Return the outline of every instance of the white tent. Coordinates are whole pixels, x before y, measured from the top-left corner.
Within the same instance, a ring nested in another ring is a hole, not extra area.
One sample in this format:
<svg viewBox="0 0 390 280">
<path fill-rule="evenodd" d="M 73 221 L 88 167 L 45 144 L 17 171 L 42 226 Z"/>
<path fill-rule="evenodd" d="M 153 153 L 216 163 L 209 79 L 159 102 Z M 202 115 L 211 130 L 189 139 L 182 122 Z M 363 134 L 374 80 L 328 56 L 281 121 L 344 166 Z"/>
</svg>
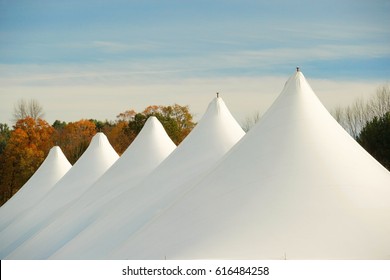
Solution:
<svg viewBox="0 0 390 280">
<path fill-rule="evenodd" d="M 101 214 L 100 209 L 103 205 L 138 183 L 144 178 L 166 158 L 176 147 L 165 131 L 163 127 L 156 117 L 149 117 L 143 128 L 136 138 L 117 161 L 93 184 L 89 188 L 80 198 L 63 212 L 58 215 L 55 219 L 43 227 L 40 232 L 22 244 L 7 257 L 14 259 L 16 258 L 29 259 L 42 259 L 46 258 L 61 247 Z"/>
<path fill-rule="evenodd" d="M 145 223 L 149 222 L 156 215 L 171 204 L 178 196 L 187 191 L 190 186 L 201 178 L 244 134 L 242 129 L 232 116 L 221 98 L 217 97 L 213 99 L 204 115 L 195 128 L 167 159 L 150 174 L 143 182 L 127 191 L 120 197 L 105 206 L 102 216 L 57 252 L 52 258 L 93 259 L 106 258 L 107 254 Z"/>
<path fill-rule="evenodd" d="M 54 146 L 49 152 L 46 158 L 30 179 L 24 184 L 20 190 L 0 208 L 0 232 L 6 227 L 19 215 L 27 210 L 31 207 L 37 204 L 38 201 L 61 179 L 72 166 L 66 158 L 59 146 Z"/>
<path fill-rule="evenodd" d="M 24 215 L 19 217 L 0 233 L 0 258 L 4 258 L 19 245 L 34 234 L 49 220 L 54 218 L 56 214 L 76 199 L 110 167 L 119 157 L 108 141 L 107 137 L 102 133 L 97 133 L 93 138 L 88 148 L 80 158 L 74 165 L 52 188 L 39 202 Z"/>
<path fill-rule="evenodd" d="M 109 258 L 124 259 L 244 259 L 390 259 L 390 173 L 353 140 L 331 116 L 317 98 L 302 73 L 298 71 L 289 79 L 280 95 L 258 124 L 234 147 L 211 173 L 167 209 L 162 212 L 135 234 L 131 235 L 127 241 L 118 245 Z"/>
</svg>

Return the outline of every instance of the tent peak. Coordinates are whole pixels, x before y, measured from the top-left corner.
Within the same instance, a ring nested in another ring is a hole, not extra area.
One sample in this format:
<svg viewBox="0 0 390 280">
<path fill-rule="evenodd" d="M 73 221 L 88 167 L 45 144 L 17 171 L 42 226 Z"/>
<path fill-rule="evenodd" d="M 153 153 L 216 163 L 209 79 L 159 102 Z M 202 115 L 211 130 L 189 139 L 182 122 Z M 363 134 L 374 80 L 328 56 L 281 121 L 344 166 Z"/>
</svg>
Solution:
<svg viewBox="0 0 390 280">
<path fill-rule="evenodd" d="M 145 125 L 148 124 L 153 124 L 160 121 L 158 119 L 156 116 L 149 116 L 145 123 Z"/>
<path fill-rule="evenodd" d="M 217 92 L 216 95 L 217 98 L 219 98 L 219 92 Z"/>
<path fill-rule="evenodd" d="M 300 72 L 300 67 L 298 65 L 296 68 L 297 73 L 298 72 Z"/>
</svg>

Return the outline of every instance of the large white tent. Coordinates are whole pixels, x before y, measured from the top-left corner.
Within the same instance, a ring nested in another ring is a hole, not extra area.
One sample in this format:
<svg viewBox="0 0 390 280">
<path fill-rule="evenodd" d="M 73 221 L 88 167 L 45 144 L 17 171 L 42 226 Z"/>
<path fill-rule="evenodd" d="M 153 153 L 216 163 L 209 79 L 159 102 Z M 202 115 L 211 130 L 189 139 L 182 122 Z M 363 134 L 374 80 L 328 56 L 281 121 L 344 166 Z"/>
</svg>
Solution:
<svg viewBox="0 0 390 280">
<path fill-rule="evenodd" d="M 31 208 L 24 215 L 19 217 L 0 232 L 0 258 L 4 258 L 24 241 L 32 236 L 44 224 L 49 220 L 54 218 L 57 213 L 76 199 L 108 169 L 119 157 L 110 144 L 106 136 L 102 133 L 97 133 L 93 138 L 88 148 L 80 158 L 74 165 L 52 188 L 35 206 Z"/>
<path fill-rule="evenodd" d="M 214 98 L 198 125 L 176 149 L 157 120 L 150 117 L 142 132 L 119 160 L 104 134 L 98 133 L 83 156 L 50 190 L 33 206 L 17 215 L 11 223 L 0 232 L 0 258 L 21 259 L 49 258 L 54 259 L 302 259 L 390 259 L 390 173 L 373 158 L 343 130 L 322 105 L 301 72 L 297 71 L 287 82 L 278 98 L 256 126 L 246 135 L 231 115 L 220 97 Z"/>
<path fill-rule="evenodd" d="M 177 197 L 186 192 L 190 186 L 199 179 L 245 134 L 227 108 L 221 97 L 216 97 L 210 103 L 205 114 L 194 129 L 167 159 L 159 166 L 141 183 L 125 192 L 122 196 L 108 204 L 104 208 L 103 215 L 52 256 L 56 258 L 87 259 L 95 259 L 106 258 L 107 254 L 145 223 L 149 222 L 158 213 L 171 205 Z"/>
<path fill-rule="evenodd" d="M 8 256 L 9 258 L 36 259 L 42 259 L 46 258 L 61 247 L 65 243 L 80 232 L 84 228 L 101 214 L 101 208 L 103 205 L 138 183 L 144 178 L 166 158 L 176 147 L 165 131 L 162 125 L 155 116 L 149 117 L 143 128 L 136 138 L 117 161 L 93 184 L 89 188 L 77 201 L 68 207 L 40 230 L 41 231 L 22 244 Z"/>
<path fill-rule="evenodd" d="M 207 176 L 179 198 L 171 206 L 157 215 L 141 229 L 129 236 L 128 240 L 120 244 L 107 258 L 120 259 L 318 259 L 390 259 L 390 173 L 373 158 L 348 135 L 330 115 L 315 95 L 302 73 L 297 71 L 287 82 L 280 95 L 258 124 L 243 138 Z M 66 256 L 60 253 L 57 257 Z"/>
<path fill-rule="evenodd" d="M 49 152 L 46 158 L 34 174 L 11 199 L 1 206 L 0 211 L 0 232 L 19 215 L 26 211 L 37 203 L 68 171 L 72 166 L 67 159 L 60 148 L 61 147 L 55 146 Z"/>
</svg>

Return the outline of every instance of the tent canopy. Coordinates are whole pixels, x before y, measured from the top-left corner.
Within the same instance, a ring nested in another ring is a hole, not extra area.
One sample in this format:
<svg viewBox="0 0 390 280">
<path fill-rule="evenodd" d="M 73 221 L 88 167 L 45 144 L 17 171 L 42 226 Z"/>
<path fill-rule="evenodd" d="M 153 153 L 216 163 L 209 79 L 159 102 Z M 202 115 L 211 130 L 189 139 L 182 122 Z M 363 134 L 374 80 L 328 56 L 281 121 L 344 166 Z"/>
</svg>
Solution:
<svg viewBox="0 0 390 280">
<path fill-rule="evenodd" d="M 26 211 L 31 207 L 37 204 L 51 189 L 69 170 L 72 166 L 67 159 L 60 148 L 61 147 L 55 146 L 49 152 L 46 158 L 35 173 L 33 175 L 11 199 L 1 206 L 0 211 L 0 231 L 10 224 L 16 217 Z"/>
<path fill-rule="evenodd" d="M 194 186 L 171 206 L 113 251 L 109 258 L 118 259 L 161 259 L 165 257 L 172 259 L 281 259 L 285 257 L 293 259 L 388 259 L 390 250 L 390 173 L 376 161 L 348 135 L 330 115 L 315 95 L 302 73 L 298 70 L 287 82 L 280 95 L 258 124 L 232 149 L 209 175 Z"/>
<path fill-rule="evenodd" d="M 210 103 L 204 115 L 195 128 L 166 160 L 161 163 L 149 176 L 138 185 L 130 189 L 119 198 L 106 205 L 102 211 L 103 215 L 52 256 L 56 258 L 106 258 L 107 254 L 127 239 L 129 235 L 133 234 L 142 226 L 150 221 L 156 215 L 169 206 L 179 197 L 189 189 L 192 184 L 204 176 L 215 164 L 244 134 L 241 128 L 229 111 L 221 97 L 216 97 Z"/>
<path fill-rule="evenodd" d="M 106 136 L 102 133 L 97 133 L 93 138 L 88 148 L 73 166 L 52 188 L 37 204 L 21 217 L 12 222 L 9 226 L 0 233 L 0 257 L 3 258 L 18 247 L 22 243 L 36 233 L 49 220 L 53 219 L 62 208 L 67 206 L 76 199 L 108 169 L 119 157 L 110 144 Z"/>
<path fill-rule="evenodd" d="M 92 184 L 84 194 L 72 204 L 61 212 L 52 220 L 42 227 L 39 234 L 34 235 L 31 239 L 27 240 L 12 252 L 9 256 L 10 258 L 35 259 L 40 259 L 47 258 L 91 223 L 101 214 L 102 206 L 132 187 L 138 183 L 143 179 L 165 159 L 176 147 L 169 137 L 166 133 L 162 125 L 157 118 L 153 117 L 149 117 L 143 128 L 136 138 L 117 161 L 93 184 Z"/>
</svg>

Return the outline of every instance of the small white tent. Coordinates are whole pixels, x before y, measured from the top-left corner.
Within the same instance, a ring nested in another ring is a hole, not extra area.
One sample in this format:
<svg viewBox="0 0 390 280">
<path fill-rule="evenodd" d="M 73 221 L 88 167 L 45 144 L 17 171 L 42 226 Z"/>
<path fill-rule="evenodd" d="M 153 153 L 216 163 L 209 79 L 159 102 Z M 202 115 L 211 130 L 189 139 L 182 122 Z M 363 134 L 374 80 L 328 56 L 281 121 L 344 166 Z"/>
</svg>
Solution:
<svg viewBox="0 0 390 280">
<path fill-rule="evenodd" d="M 149 117 L 143 128 L 136 138 L 117 161 L 74 203 L 49 223 L 36 235 L 22 244 L 7 257 L 13 259 L 19 258 L 26 259 L 42 259 L 46 258 L 65 244 L 99 216 L 103 205 L 138 183 L 143 179 L 165 159 L 176 147 L 165 131 L 162 125 L 155 116 Z"/>
<path fill-rule="evenodd" d="M 98 208 L 98 205 L 102 205 L 138 183 L 146 177 L 152 171 L 168 156 L 175 150 L 176 146 L 169 137 L 159 120 L 155 117 L 151 115 L 140 132 L 135 139 L 118 160 L 92 185 L 88 189 L 77 202 L 80 206 L 84 208 L 92 206 Z"/>
<path fill-rule="evenodd" d="M 390 259 L 390 173 L 373 158 L 348 135 L 330 115 L 315 95 L 302 73 L 298 71 L 289 79 L 280 95 L 258 124 L 234 147 L 211 173 L 173 204 L 118 247 L 109 257 L 117 259 L 220 259 Z"/>
<path fill-rule="evenodd" d="M 88 148 L 80 158 L 74 165 L 53 187 L 39 202 L 24 215 L 19 217 L 0 233 L 0 259 L 6 256 L 16 248 L 23 242 L 37 232 L 48 220 L 53 219 L 58 212 L 76 199 L 108 169 L 119 157 L 108 141 L 107 137 L 102 133 L 97 133 L 93 138 Z"/>
<path fill-rule="evenodd" d="M 37 203 L 66 173 L 72 166 L 66 158 L 59 146 L 54 146 L 49 152 L 46 158 L 34 174 L 13 197 L 0 207 L 0 232 L 19 215 L 33 206 L 37 204 Z"/>
<path fill-rule="evenodd" d="M 244 134 L 242 129 L 232 116 L 221 98 L 217 97 L 213 99 L 204 115 L 195 128 L 167 159 L 150 174 L 143 182 L 127 191 L 119 198 L 113 201 L 104 208 L 106 213 L 53 255 L 54 258 L 98 259 L 106 257 L 108 253 L 125 240 L 140 227 L 149 221 L 162 210 L 170 206 L 176 198 L 188 190 L 191 185 L 202 177 Z"/>
</svg>

